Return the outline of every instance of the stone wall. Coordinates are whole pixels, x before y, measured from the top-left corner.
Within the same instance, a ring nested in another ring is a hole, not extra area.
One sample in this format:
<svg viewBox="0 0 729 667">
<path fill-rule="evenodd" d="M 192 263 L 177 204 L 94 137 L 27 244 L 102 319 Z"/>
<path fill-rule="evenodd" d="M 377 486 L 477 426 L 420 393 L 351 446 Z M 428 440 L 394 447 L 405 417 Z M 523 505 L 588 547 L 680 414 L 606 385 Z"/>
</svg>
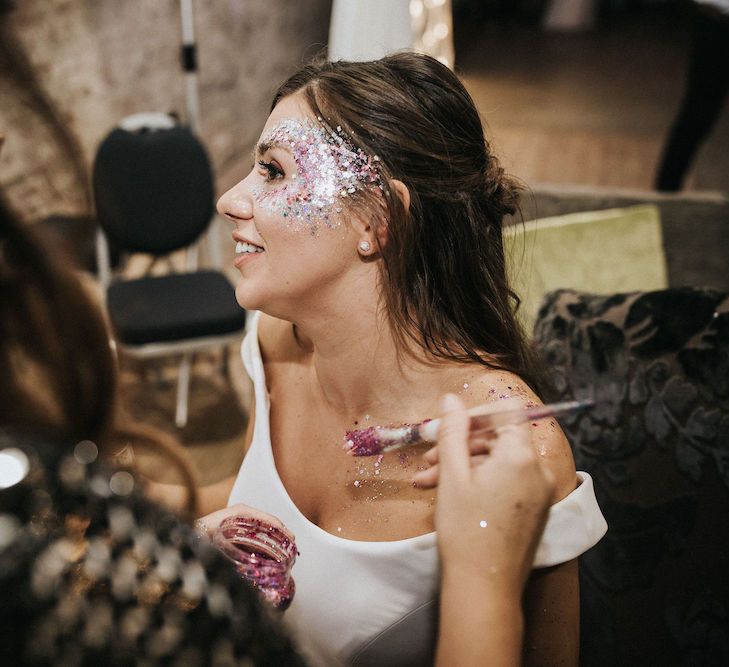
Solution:
<svg viewBox="0 0 729 667">
<path fill-rule="evenodd" d="M 7 138 L 0 154 L 0 188 L 13 207 L 29 222 L 53 214 L 82 214 L 88 206 L 86 184 L 97 143 L 123 116 L 142 111 L 175 111 L 185 118 L 184 78 L 179 59 L 181 25 L 178 0 L 23 0 L 12 3 L 2 16 L 0 75 L 0 131 Z M 199 67 L 200 134 L 211 156 L 220 188 L 226 187 L 247 167 L 251 148 L 265 119 L 272 91 L 302 59 L 325 47 L 332 0 L 198 0 L 194 4 Z"/>
</svg>

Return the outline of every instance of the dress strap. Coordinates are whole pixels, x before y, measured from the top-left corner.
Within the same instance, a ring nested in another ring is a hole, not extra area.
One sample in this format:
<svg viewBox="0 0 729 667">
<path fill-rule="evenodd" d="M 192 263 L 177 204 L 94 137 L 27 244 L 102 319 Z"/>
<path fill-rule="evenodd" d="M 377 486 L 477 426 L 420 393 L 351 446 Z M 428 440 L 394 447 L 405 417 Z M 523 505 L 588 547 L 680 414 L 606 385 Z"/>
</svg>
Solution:
<svg viewBox="0 0 729 667">
<path fill-rule="evenodd" d="M 254 383 L 256 382 L 256 370 L 261 358 L 258 340 L 258 325 L 261 315 L 260 311 L 255 311 L 248 316 L 246 330 L 246 334 L 241 344 L 241 355 L 244 367 L 249 376 Z"/>
</svg>

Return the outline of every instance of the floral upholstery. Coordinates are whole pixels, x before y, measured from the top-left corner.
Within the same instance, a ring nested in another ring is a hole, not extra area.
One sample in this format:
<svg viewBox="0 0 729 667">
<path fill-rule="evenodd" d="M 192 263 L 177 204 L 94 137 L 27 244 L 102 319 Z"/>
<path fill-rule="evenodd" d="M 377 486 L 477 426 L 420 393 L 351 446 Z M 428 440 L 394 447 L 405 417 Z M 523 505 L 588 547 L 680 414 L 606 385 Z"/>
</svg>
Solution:
<svg viewBox="0 0 729 667">
<path fill-rule="evenodd" d="M 577 467 L 593 475 L 597 497 L 609 525 L 608 534 L 580 560 L 582 611 L 582 665 L 729 665 L 729 295 L 706 289 L 680 288 L 649 292 L 597 296 L 565 289 L 545 295 L 535 327 L 534 340 L 548 363 L 559 398 L 592 396 L 597 404 L 590 412 L 560 420 L 572 445 Z"/>
</svg>

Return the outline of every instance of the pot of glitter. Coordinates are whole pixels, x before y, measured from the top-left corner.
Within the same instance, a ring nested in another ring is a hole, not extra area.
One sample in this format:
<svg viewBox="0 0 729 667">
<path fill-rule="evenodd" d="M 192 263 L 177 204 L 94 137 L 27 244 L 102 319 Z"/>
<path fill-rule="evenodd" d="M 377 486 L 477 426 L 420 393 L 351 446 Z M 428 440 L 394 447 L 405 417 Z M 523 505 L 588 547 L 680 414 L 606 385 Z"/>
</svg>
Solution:
<svg viewBox="0 0 729 667">
<path fill-rule="evenodd" d="M 295 591 L 295 584 L 290 572 L 298 554 L 295 542 L 289 539 L 283 531 L 262 521 L 244 516 L 232 516 L 223 520 L 213 536 L 213 541 L 220 551 L 232 561 L 240 575 L 255 587 L 262 597 L 275 608 L 285 610 L 291 604 Z"/>
</svg>

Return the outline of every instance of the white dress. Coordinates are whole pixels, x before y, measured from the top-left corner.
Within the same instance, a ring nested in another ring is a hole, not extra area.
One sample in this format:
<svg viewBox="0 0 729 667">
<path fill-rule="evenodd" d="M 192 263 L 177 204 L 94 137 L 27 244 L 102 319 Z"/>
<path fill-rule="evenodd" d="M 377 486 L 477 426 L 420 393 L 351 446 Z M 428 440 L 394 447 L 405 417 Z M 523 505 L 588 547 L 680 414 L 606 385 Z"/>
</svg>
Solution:
<svg viewBox="0 0 729 667">
<path fill-rule="evenodd" d="M 432 664 L 437 630 L 437 597 L 439 585 L 439 565 L 435 532 L 402 540 L 373 542 L 344 539 L 328 533 L 311 522 L 300 512 L 288 494 L 276 470 L 271 446 L 269 416 L 270 405 L 257 331 L 260 312 L 250 316 L 248 333 L 242 344 L 243 362 L 253 382 L 255 395 L 255 420 L 253 438 L 230 495 L 229 504 L 244 503 L 278 517 L 295 535 L 300 554 L 293 568 L 296 591 L 292 605 L 284 614 L 283 620 L 304 656 L 313 667 L 345 665 L 388 667 L 402 667 Z M 535 567 L 545 567 L 573 559 L 597 543 L 608 529 L 596 501 L 591 478 L 587 473 L 578 473 L 581 483 L 571 494 L 550 508 L 547 525 L 536 555 Z"/>
</svg>

